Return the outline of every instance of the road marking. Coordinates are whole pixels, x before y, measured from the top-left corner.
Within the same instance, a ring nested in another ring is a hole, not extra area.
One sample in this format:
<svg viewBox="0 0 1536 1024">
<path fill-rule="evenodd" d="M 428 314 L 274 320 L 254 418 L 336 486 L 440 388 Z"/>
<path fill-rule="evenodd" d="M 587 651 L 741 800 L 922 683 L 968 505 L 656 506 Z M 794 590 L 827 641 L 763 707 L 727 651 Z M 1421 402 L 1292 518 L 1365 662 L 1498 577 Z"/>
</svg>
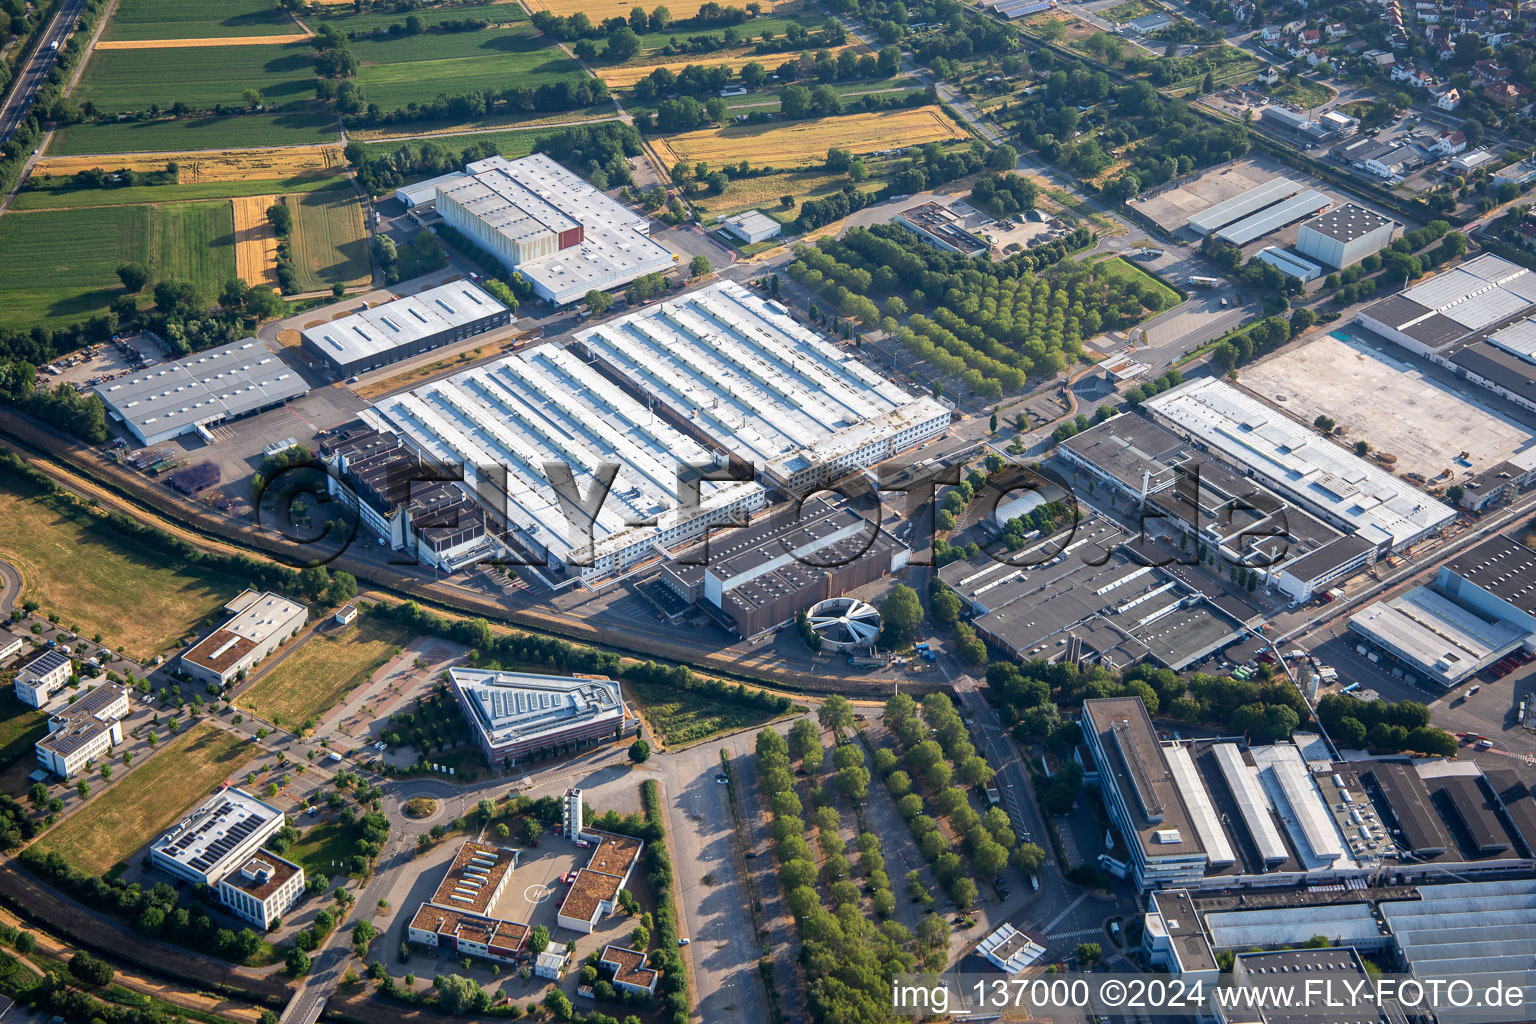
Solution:
<svg viewBox="0 0 1536 1024">
<path fill-rule="evenodd" d="M 1050 922 L 1041 931 L 1048 933 L 1087 898 L 1087 893 L 1081 894 Z"/>
</svg>

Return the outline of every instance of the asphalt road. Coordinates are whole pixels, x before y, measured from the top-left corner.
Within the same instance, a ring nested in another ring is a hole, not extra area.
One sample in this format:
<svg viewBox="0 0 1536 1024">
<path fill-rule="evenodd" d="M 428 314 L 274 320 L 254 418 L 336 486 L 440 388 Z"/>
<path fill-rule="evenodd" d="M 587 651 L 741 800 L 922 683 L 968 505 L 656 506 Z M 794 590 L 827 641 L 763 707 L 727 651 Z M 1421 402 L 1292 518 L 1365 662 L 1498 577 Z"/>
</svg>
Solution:
<svg viewBox="0 0 1536 1024">
<path fill-rule="evenodd" d="M 57 60 L 58 51 L 52 44 L 60 48 L 76 25 L 85 5 L 84 0 L 69 0 L 57 13 L 0 107 L 0 142 L 8 140 L 24 120 L 33 98 Z"/>
</svg>

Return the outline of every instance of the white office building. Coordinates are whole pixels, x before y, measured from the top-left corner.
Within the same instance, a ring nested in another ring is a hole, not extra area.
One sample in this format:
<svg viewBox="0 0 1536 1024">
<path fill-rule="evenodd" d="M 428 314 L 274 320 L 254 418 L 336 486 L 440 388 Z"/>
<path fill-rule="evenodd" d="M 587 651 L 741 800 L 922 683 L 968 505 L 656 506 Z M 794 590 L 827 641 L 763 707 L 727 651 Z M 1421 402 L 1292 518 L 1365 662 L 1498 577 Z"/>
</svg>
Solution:
<svg viewBox="0 0 1536 1024">
<path fill-rule="evenodd" d="M 649 220 L 643 215 L 634 213 L 545 155 L 536 154 L 513 161 L 499 156 L 467 164 L 465 174 L 435 184 L 436 209 L 447 224 L 464 233 L 531 284 L 536 295 L 557 306 L 579 300 L 589 290 L 607 290 L 624 286 L 642 275 L 671 269 L 678 257 L 649 237 Z"/>
<path fill-rule="evenodd" d="M 152 863 L 171 874 L 194 884 L 215 884 L 237 868 L 247 863 L 269 838 L 283 827 L 285 819 L 281 810 L 239 789 L 227 788 L 216 793 L 152 844 L 150 852 Z"/>
<path fill-rule="evenodd" d="M 221 903 L 233 913 L 264 931 L 269 930 L 280 917 L 302 897 L 305 885 L 305 877 L 302 867 L 266 850 L 260 850 L 219 881 L 218 888 Z"/>
<path fill-rule="evenodd" d="M 232 618 L 180 657 L 182 670 L 199 681 L 223 687 L 275 650 L 307 621 L 308 607 L 270 592 L 261 593 L 248 589 L 224 606 Z"/>
<path fill-rule="evenodd" d="M 109 753 L 113 747 L 122 742 L 122 720 L 127 717 L 130 707 L 128 689 L 115 683 L 94 688 L 49 718 L 49 733 L 34 745 L 39 766 L 66 780 L 75 776 L 90 762 Z"/>
<path fill-rule="evenodd" d="M 73 662 L 59 650 L 50 649 L 41 652 L 28 661 L 18 670 L 14 682 L 15 695 L 24 703 L 33 707 L 43 707 L 57 690 L 66 685 L 73 672 Z"/>
</svg>

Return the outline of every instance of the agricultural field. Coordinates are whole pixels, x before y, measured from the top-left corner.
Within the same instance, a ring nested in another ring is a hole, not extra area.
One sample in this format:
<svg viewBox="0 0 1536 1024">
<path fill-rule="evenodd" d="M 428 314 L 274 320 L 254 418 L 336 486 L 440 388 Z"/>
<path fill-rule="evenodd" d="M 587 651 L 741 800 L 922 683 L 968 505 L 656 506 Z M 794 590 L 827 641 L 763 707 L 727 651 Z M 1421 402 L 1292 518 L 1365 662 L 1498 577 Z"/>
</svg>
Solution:
<svg viewBox="0 0 1536 1024">
<path fill-rule="evenodd" d="M 627 18 L 635 5 L 627 0 L 525 0 L 529 12 L 547 10 L 556 15 L 568 16 L 578 12 L 585 12 L 595 25 L 611 17 L 622 17 Z M 666 5 L 675 20 L 694 18 L 705 0 L 679 0 Z M 781 5 L 771 0 L 761 0 L 760 6 L 766 13 Z"/>
<path fill-rule="evenodd" d="M 470 32 L 358 40 L 351 45 L 362 62 L 356 79 L 370 101 L 387 110 L 432 100 L 440 94 L 455 95 L 486 89 L 502 90 L 513 83 L 532 87 L 581 73 L 580 65 L 536 34 L 530 24 Z"/>
<path fill-rule="evenodd" d="M 63 181 L 50 186 L 28 187 L 18 193 L 11 207 L 13 211 L 44 210 L 234 199 L 243 196 L 308 192 L 344 184 L 346 179 L 338 175 L 316 177 L 307 175 L 293 178 L 206 182 L 187 185 L 140 186 L 93 189 L 76 188 Z"/>
<path fill-rule="evenodd" d="M 679 55 L 668 57 L 659 57 L 649 62 L 599 67 L 596 72 L 612 89 L 627 88 L 649 75 L 658 67 L 667 67 L 675 72 L 690 64 L 702 67 L 727 66 L 735 73 L 750 63 L 757 62 L 770 70 L 795 57 L 792 53 L 768 55 L 755 54 L 749 51 L 743 54 L 723 55 Z M 859 44 L 846 44 L 829 50 L 835 56 L 844 50 L 855 48 Z"/>
<path fill-rule="evenodd" d="M 231 199 L 231 205 L 234 225 L 236 274 L 249 285 L 266 284 L 275 288 L 279 286 L 276 268 L 278 241 L 273 227 L 266 214 L 267 210 L 282 198 L 277 195 L 259 195 Z"/>
<path fill-rule="evenodd" d="M 180 101 L 198 110 L 221 104 L 240 106 L 247 90 L 259 90 L 267 103 L 281 103 L 312 98 L 315 86 L 314 51 L 306 42 L 281 45 L 188 48 L 175 51 L 173 68 L 168 68 L 168 55 L 151 49 L 98 51 L 91 56 L 73 98 L 81 102 L 91 101 L 103 114 L 145 110 L 156 104 L 165 109 Z"/>
<path fill-rule="evenodd" d="M 416 16 L 424 27 L 429 29 L 445 21 L 469 18 L 484 20 L 494 25 L 511 24 L 528 21 L 528 16 L 516 0 L 495 0 L 489 3 L 414 8 L 403 14 L 385 7 L 360 13 L 354 12 L 352 0 L 345 0 L 344 5 L 322 10 L 317 14 L 305 15 L 305 22 L 316 31 L 323 25 L 330 25 L 345 33 L 368 33 L 376 29 L 388 31 L 394 25 L 403 26 L 407 14 Z"/>
<path fill-rule="evenodd" d="M 755 728 L 777 717 L 766 709 L 740 704 L 694 691 L 682 691 L 666 686 L 627 680 L 624 685 L 625 692 L 637 703 L 647 722 L 668 746 L 700 742 L 721 733 L 746 728 Z"/>
<path fill-rule="evenodd" d="M 1100 13 L 1106 20 L 1121 24 L 1144 15 L 1154 13 L 1158 10 L 1145 0 L 1128 0 Z"/>
<path fill-rule="evenodd" d="M 0 219 L 0 304 L 11 327 L 67 324 L 102 311 L 123 291 L 115 270 L 125 262 L 144 262 L 153 280 L 177 276 L 190 281 L 209 298 L 234 273 L 233 220 L 227 203 L 185 203 L 76 209 L 40 212 L 13 212 Z M 131 588 L 123 594 L 133 603 Z"/>
<path fill-rule="evenodd" d="M 300 146 L 337 142 L 339 135 L 335 118 L 321 109 L 289 113 L 248 115 L 235 117 L 209 117 L 77 125 L 61 128 L 55 132 L 46 152 L 49 157 L 91 154 L 110 154 L 217 149 L 238 146 Z"/>
<path fill-rule="evenodd" d="M 241 695 L 240 704 L 285 727 L 295 728 L 335 706 L 349 691 L 366 681 L 376 670 L 400 652 L 411 636 L 388 621 L 364 616 L 338 634 L 314 634 Z"/>
<path fill-rule="evenodd" d="M 809 5 L 796 2 L 784 2 L 776 5 L 764 4 L 765 13 L 735 26 L 739 34 L 744 39 L 743 48 L 751 49 L 764 32 L 770 32 L 776 37 L 783 37 L 791 26 L 800 26 L 811 32 L 822 28 L 829 20 L 824 14 Z M 691 35 L 722 35 L 725 26 L 714 26 L 696 29 L 680 29 L 674 25 L 657 31 L 638 32 L 643 57 L 667 46 L 672 40 Z M 794 56 L 793 51 L 780 54 L 760 54 L 759 58 L 767 67 L 775 67 Z M 705 58 L 711 54 L 698 54 Z"/>
<path fill-rule="evenodd" d="M 33 747 L 36 742 L 48 733 L 47 716 L 25 704 L 15 696 L 13 688 L 7 685 L 0 692 L 0 771 L 18 761 L 24 761 L 28 770 L 36 766 Z M 24 655 L 31 649 L 24 644 L 23 651 Z M 6 679 L 12 679 L 13 673 L 7 673 Z"/>
<path fill-rule="evenodd" d="M 81 156 L 47 156 L 38 161 L 33 174 L 65 176 L 98 167 L 110 170 L 160 171 L 174 161 L 178 167 L 178 184 L 212 183 L 306 177 L 333 178 L 344 171 L 345 162 L 340 145 L 273 149 L 191 153 L 155 152 Z"/>
<path fill-rule="evenodd" d="M 362 208 L 358 196 L 349 183 L 333 188 L 284 198 L 295 214 L 292 241 L 293 258 L 301 292 L 326 289 L 337 283 L 349 284 L 368 283 L 372 272 Z"/>
<path fill-rule="evenodd" d="M 703 198 L 697 205 L 703 210 L 723 216 L 751 208 L 760 210 L 770 216 L 787 223 L 798 215 L 798 204 L 806 200 L 839 191 L 848 178 L 845 173 L 831 173 L 820 170 L 804 170 L 733 180 L 720 195 Z M 781 196 L 793 196 L 796 206 L 786 209 L 781 206 Z M 859 186 L 867 191 L 881 187 L 882 182 L 871 180 Z"/>
<path fill-rule="evenodd" d="M 236 581 L 133 552 L 89 513 L 48 497 L 23 497 L 10 490 L 0 490 L 0 556 L 17 568 L 24 580 L 23 597 L 38 601 L 43 610 L 59 613 L 62 623 L 78 626 L 87 636 L 100 631 L 108 645 L 137 660 L 145 661 L 194 629 L 205 616 L 218 608 L 241 588 Z"/>
<path fill-rule="evenodd" d="M 705 161 L 715 166 L 744 160 L 778 164 L 805 164 L 821 160 L 829 148 L 842 147 L 857 153 L 869 153 L 901 146 L 914 146 L 969 137 L 935 105 L 911 109 L 860 113 L 795 122 L 764 125 L 732 125 L 696 131 L 653 140 L 653 144 L 665 167 L 680 161 Z"/>
<path fill-rule="evenodd" d="M 95 52 L 121 50 L 166 50 L 217 47 L 274 45 L 303 42 L 312 38 L 308 33 L 296 32 L 280 35 L 224 37 L 202 37 L 182 39 L 99 41 L 95 48 Z"/>
<path fill-rule="evenodd" d="M 616 120 L 614 105 L 605 101 L 595 106 L 551 113 L 540 117 L 526 117 L 518 115 L 500 115 L 462 123 L 433 122 L 418 122 L 367 129 L 348 130 L 348 140 L 374 144 L 397 145 L 404 140 L 441 140 L 448 145 L 453 145 L 453 137 L 473 136 L 477 138 L 491 135 L 497 138 L 499 147 L 533 146 L 532 142 L 517 142 L 516 137 L 525 131 L 536 135 L 538 129 L 551 125 L 566 125 L 582 122 L 598 122 Z M 527 155 L 528 149 L 517 155 Z"/>
<path fill-rule="evenodd" d="M 107 874 L 205 798 L 213 788 L 242 766 L 257 749 L 249 742 L 204 722 L 187 727 L 174 740 L 162 741 L 162 750 L 130 771 L 106 793 L 73 814 L 38 841 L 43 851 L 60 853 L 72 866 L 87 874 Z"/>
<path fill-rule="evenodd" d="M 102 36 L 103 41 L 180 39 L 218 37 L 238 37 L 297 33 L 299 29 L 295 21 L 279 8 L 276 0 L 189 0 L 119 0 L 116 10 Z"/>
</svg>

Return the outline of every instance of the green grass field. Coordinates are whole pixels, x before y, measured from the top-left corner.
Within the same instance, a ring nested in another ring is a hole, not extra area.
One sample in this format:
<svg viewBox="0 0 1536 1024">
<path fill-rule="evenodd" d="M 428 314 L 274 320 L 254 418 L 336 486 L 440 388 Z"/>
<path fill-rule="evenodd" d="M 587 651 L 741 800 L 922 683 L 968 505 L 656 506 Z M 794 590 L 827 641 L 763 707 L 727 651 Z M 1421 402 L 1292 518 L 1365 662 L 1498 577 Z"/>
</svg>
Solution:
<svg viewBox="0 0 1536 1024">
<path fill-rule="evenodd" d="M 68 817 L 39 841 L 44 851 L 57 852 L 78 869 L 91 874 L 104 874 L 138 850 L 204 798 L 257 751 L 253 744 L 207 723 L 197 723 L 170 742 L 162 741 L 163 750 L 129 771 L 111 790 Z"/>
<path fill-rule="evenodd" d="M 347 873 L 343 865 L 353 854 L 362 831 L 356 826 L 347 827 L 335 822 L 324 821 L 311 827 L 288 850 L 284 857 L 303 868 L 307 877 L 321 877 L 328 878 Z M 301 823 L 307 819 L 301 815 L 295 820 Z"/>
<path fill-rule="evenodd" d="M 219 104 L 241 105 L 247 89 L 259 90 L 268 104 L 311 98 L 315 90 L 314 49 L 303 42 L 280 45 L 192 47 L 174 50 L 174 56 L 156 49 L 94 51 L 74 96 L 81 102 L 90 101 L 102 112 L 111 113 L 146 110 L 156 103 L 164 109 L 179 101 L 201 111 Z"/>
<path fill-rule="evenodd" d="M 312 636 L 240 696 L 240 704 L 288 728 L 297 729 L 302 723 L 327 711 L 396 655 L 411 636 L 382 618 L 364 617 L 340 633 Z"/>
<path fill-rule="evenodd" d="M 536 35 L 529 24 L 478 32 L 424 35 L 400 38 L 358 41 L 352 45 L 363 63 L 357 79 L 370 100 L 387 110 L 434 99 L 439 94 L 455 95 L 477 90 L 505 88 L 512 83 L 535 86 L 581 72 L 577 63 Z"/>
<path fill-rule="evenodd" d="M 458 135 L 444 135 L 426 139 L 407 140 L 391 139 L 366 143 L 370 150 L 386 153 L 394 151 L 403 145 L 419 146 L 428 141 L 436 142 L 450 150 L 460 153 L 469 143 L 491 142 L 504 157 L 513 158 L 530 155 L 538 139 L 561 129 L 528 129 L 513 131 L 491 132 L 480 132 Z"/>
<path fill-rule="evenodd" d="M 742 48 L 751 49 L 764 31 L 772 31 L 775 37 L 783 37 L 790 26 L 797 24 L 813 31 L 821 28 L 827 20 L 824 16 L 810 11 L 797 15 L 768 15 L 749 20 L 734 27 L 743 40 Z M 724 26 L 718 26 L 702 29 L 677 29 L 672 27 L 656 32 L 639 33 L 645 61 L 637 59 L 635 63 L 649 62 L 658 58 L 658 53 L 671 39 L 696 35 L 723 36 Z M 796 57 L 794 52 L 762 55 L 759 59 L 770 71 L 785 61 Z M 711 54 L 700 54 L 698 59 L 707 59 Z"/>
<path fill-rule="evenodd" d="M 62 622 L 89 636 L 100 630 L 109 646 L 142 661 L 170 646 L 240 589 L 235 581 L 187 569 L 156 556 L 139 556 L 89 514 L 50 498 L 26 497 L 8 489 L 0 491 L 0 557 L 14 565 L 24 578 L 23 597 L 37 600 L 44 611 L 59 613 Z M 2 220 L 20 219 L 21 215 L 9 215 Z"/>
<path fill-rule="evenodd" d="M 294 211 L 293 256 L 301 291 L 309 291 L 327 288 L 338 282 L 351 283 L 367 278 L 372 270 L 358 197 L 349 184 L 339 187 L 288 197 L 287 201 Z"/>
<path fill-rule="evenodd" d="M 326 112 L 317 110 L 292 113 L 79 125 L 62 128 L 55 133 L 47 151 L 50 156 L 196 150 L 259 146 L 304 145 L 339 141 L 336 119 Z"/>
<path fill-rule="evenodd" d="M 1117 280 L 1135 280 L 1158 297 L 1157 305 L 1148 304 L 1154 314 L 1173 307 L 1183 300 L 1181 296 L 1171 287 L 1147 273 L 1141 268 L 1120 257 L 1111 257 L 1095 264 L 1095 277 L 1106 277 Z"/>
<path fill-rule="evenodd" d="M 24 703 L 14 695 L 14 690 L 9 687 L 0 692 L 0 768 L 24 758 L 35 766 L 33 759 L 33 745 L 47 733 L 47 717 Z M 24 645 L 23 652 L 31 651 L 30 645 Z"/>
<path fill-rule="evenodd" d="M 356 14 L 350 5 L 333 5 L 321 8 L 318 14 L 306 15 L 306 22 L 317 31 L 323 25 L 330 25 L 345 33 L 365 33 L 377 28 L 386 30 L 393 25 L 403 25 L 408 14 L 415 14 L 424 26 L 429 28 L 448 20 L 477 19 L 496 24 L 526 22 L 529 17 L 515 0 L 497 0 L 491 3 L 479 3 L 467 6 L 447 6 L 439 8 L 422 8 L 401 13 L 383 9 Z"/>
<path fill-rule="evenodd" d="M 70 323 L 104 310 L 123 291 L 115 270 L 122 264 L 141 260 L 149 268 L 152 280 L 173 277 L 190 281 L 209 297 L 235 272 L 232 210 L 223 203 L 122 206 L 40 212 L 13 212 L 0 219 L 0 304 L 13 328 Z"/>
<path fill-rule="evenodd" d="M 48 188 L 28 188 L 18 193 L 11 210 L 35 210 L 97 207 L 226 199 L 242 196 L 286 194 L 308 192 L 345 185 L 345 179 L 332 175 L 230 182 L 207 182 L 183 185 L 144 186 L 98 189 L 80 189 L 63 186 Z"/>
<path fill-rule="evenodd" d="M 626 694 L 638 704 L 646 720 L 668 746 L 698 742 L 720 733 L 764 724 L 777 716 L 763 709 L 729 702 L 700 693 L 640 682 L 626 681 L 623 688 Z"/>
<path fill-rule="evenodd" d="M 274 0 L 119 0 L 117 9 L 103 35 L 103 40 L 129 40 L 228 37 L 297 33 L 299 29 L 292 19 L 282 12 Z"/>
</svg>

